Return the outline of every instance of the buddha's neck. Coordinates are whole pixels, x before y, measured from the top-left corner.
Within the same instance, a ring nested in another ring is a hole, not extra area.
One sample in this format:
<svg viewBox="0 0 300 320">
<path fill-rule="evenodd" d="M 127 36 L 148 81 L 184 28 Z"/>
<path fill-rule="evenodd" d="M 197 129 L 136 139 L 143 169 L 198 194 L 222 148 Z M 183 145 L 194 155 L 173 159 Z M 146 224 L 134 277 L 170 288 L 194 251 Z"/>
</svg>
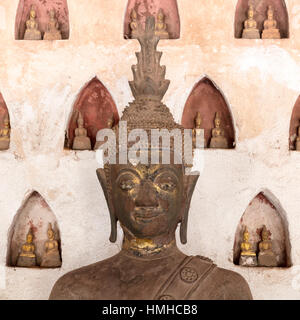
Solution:
<svg viewBox="0 0 300 320">
<path fill-rule="evenodd" d="M 124 235 L 122 249 L 122 253 L 126 254 L 130 256 L 147 260 L 158 259 L 166 257 L 174 254 L 178 249 L 176 243 L 175 235 L 169 236 L 158 237 L 146 238 L 140 239 L 142 238 L 137 238 L 128 232 L 124 231 Z"/>
</svg>

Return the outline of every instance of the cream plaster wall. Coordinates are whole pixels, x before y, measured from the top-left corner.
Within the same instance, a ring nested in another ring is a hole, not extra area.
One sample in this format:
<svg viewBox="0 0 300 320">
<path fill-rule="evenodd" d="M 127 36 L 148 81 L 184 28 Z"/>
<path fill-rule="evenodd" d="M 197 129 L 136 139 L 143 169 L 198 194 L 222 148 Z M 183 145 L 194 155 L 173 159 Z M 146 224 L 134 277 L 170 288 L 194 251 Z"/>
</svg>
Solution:
<svg viewBox="0 0 300 320">
<path fill-rule="evenodd" d="M 187 246 L 179 246 L 187 254 L 200 254 L 213 258 L 218 265 L 241 273 L 249 283 L 255 299 L 300 299 L 300 187 L 300 154 L 288 150 L 288 137 L 290 118 L 294 104 L 300 92 L 300 6 L 298 0 L 286 0 L 290 21 L 290 40 L 243 40 L 234 38 L 234 19 L 236 0 L 178 0 L 181 19 L 181 39 L 161 42 L 160 47 L 164 53 L 162 61 L 167 67 L 167 77 L 172 82 L 164 100 L 173 113 L 176 120 L 180 121 L 185 102 L 194 84 L 205 74 L 222 90 L 230 106 L 236 128 L 237 146 L 235 150 L 205 150 L 205 166 L 196 188 L 191 205 Z M 69 0 L 70 26 L 70 40 L 57 42 L 14 40 L 15 16 L 19 0 L 0 0 L 0 43 L 0 88 L 10 113 L 12 131 L 10 151 L 0 153 L 0 277 L 6 281 L 0 281 L 0 299 L 47 299 L 54 282 L 63 274 L 75 268 L 104 259 L 118 252 L 121 238 L 114 245 L 109 242 L 109 215 L 103 194 L 95 173 L 97 166 L 94 152 L 63 151 L 65 127 L 77 94 L 87 81 L 97 75 L 113 96 L 120 113 L 132 98 L 127 81 L 132 78 L 131 67 L 136 61 L 134 53 L 139 48 L 137 42 L 123 40 L 123 20 L 127 0 Z M 232 260 L 235 231 L 240 218 L 250 202 L 260 190 L 267 190 L 286 212 L 292 248 L 291 253 L 293 267 L 288 269 L 248 269 L 233 265 Z M 57 217 L 61 232 L 63 267 L 59 270 L 38 270 L 6 268 L 5 264 L 9 229 L 14 217 L 30 190 L 36 190 L 43 196 Z"/>
</svg>

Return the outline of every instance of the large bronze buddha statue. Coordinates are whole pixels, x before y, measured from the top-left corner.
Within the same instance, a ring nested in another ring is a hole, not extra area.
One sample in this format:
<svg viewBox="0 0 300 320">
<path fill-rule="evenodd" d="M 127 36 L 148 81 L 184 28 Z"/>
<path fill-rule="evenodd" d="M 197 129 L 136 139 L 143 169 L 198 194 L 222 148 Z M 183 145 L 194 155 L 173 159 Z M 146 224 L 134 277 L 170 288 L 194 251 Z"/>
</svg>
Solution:
<svg viewBox="0 0 300 320">
<path fill-rule="evenodd" d="M 219 268 L 210 259 L 199 256 L 187 256 L 176 247 L 175 232 L 180 223 L 180 238 L 182 243 L 187 243 L 187 227 L 189 207 L 194 188 L 198 179 L 198 174 L 186 174 L 186 163 L 178 164 L 174 144 L 170 143 L 170 164 L 147 164 L 128 162 L 122 164 L 120 158 L 124 144 L 118 139 L 118 160 L 116 164 L 105 163 L 104 169 L 98 169 L 97 174 L 104 192 L 110 212 L 111 224 L 110 242 L 115 242 L 117 235 L 117 222 L 119 221 L 124 233 L 122 249 L 118 254 L 105 260 L 68 273 L 58 280 L 51 292 L 50 299 L 136 300 L 209 299 L 253 299 L 247 282 L 237 273 Z M 127 131 L 131 132 L 135 129 L 143 129 L 148 133 L 153 129 L 179 129 L 183 134 L 183 128 L 175 122 L 168 108 L 161 101 L 169 86 L 169 81 L 165 79 L 165 67 L 160 65 L 161 53 L 156 51 L 159 37 L 155 35 L 155 20 L 153 16 L 147 17 L 145 31 L 139 24 L 138 39 L 143 49 L 137 54 L 138 64 L 133 67 L 134 80 L 129 83 L 135 99 L 124 111 L 121 121 L 127 121 Z M 160 144 L 153 149 L 160 154 L 165 151 Z M 149 156 L 149 148 L 144 144 L 141 150 Z M 112 129 L 117 133 L 120 129 L 120 122 Z"/>
</svg>

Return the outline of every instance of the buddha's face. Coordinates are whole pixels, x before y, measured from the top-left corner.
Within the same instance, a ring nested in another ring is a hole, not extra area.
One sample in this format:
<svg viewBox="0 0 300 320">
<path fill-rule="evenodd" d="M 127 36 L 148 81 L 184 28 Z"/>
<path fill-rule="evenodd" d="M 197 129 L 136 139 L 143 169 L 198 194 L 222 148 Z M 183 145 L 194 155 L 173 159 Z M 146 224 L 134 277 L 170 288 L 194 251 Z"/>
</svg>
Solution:
<svg viewBox="0 0 300 320">
<path fill-rule="evenodd" d="M 36 13 L 35 10 L 32 9 L 30 12 L 30 17 L 34 19 L 36 17 Z"/>
<path fill-rule="evenodd" d="M 111 119 L 110 118 L 107 122 L 107 126 L 108 128 L 112 128 L 113 124 L 113 120 Z"/>
<path fill-rule="evenodd" d="M 80 116 L 80 118 L 78 118 L 78 124 L 81 128 L 83 125 L 83 120 Z"/>
<path fill-rule="evenodd" d="M 244 234 L 244 241 L 248 242 L 249 240 L 249 234 L 250 233 L 246 232 Z"/>
<path fill-rule="evenodd" d="M 269 235 L 267 231 L 263 231 L 262 234 L 262 239 L 263 241 L 267 241 L 269 237 Z"/>
<path fill-rule="evenodd" d="M 49 239 L 52 240 L 54 239 L 54 234 L 53 230 L 48 230 L 47 233 Z"/>
<path fill-rule="evenodd" d="M 179 221 L 184 195 L 183 188 L 184 180 L 184 174 L 182 165 L 139 165 L 135 166 L 131 165 L 111 165 L 111 172 L 112 195 L 116 216 L 120 223 L 137 238 L 148 238 L 166 235 L 174 232 Z"/>
<path fill-rule="evenodd" d="M 28 234 L 27 237 L 27 243 L 32 243 L 33 239 L 33 238 L 32 234 Z"/>
<path fill-rule="evenodd" d="M 217 128 L 219 128 L 221 123 L 221 121 L 218 117 L 216 120 L 215 118 L 215 124 Z"/>
<path fill-rule="evenodd" d="M 248 12 L 248 16 L 251 20 L 254 16 L 254 11 L 253 10 L 249 10 Z"/>
<path fill-rule="evenodd" d="M 131 18 L 134 20 L 138 19 L 137 18 L 137 14 L 135 10 L 133 10 L 131 14 Z"/>
</svg>

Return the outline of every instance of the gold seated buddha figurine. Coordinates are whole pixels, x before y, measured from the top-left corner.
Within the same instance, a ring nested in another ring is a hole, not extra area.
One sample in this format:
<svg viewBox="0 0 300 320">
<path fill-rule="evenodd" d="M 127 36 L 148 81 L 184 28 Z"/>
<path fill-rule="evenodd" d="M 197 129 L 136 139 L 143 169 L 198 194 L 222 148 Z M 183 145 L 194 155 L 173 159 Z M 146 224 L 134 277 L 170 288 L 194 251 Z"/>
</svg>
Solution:
<svg viewBox="0 0 300 320">
<path fill-rule="evenodd" d="M 242 38 L 247 39 L 260 39 L 260 33 L 258 29 L 257 28 L 257 23 L 254 19 L 254 10 L 253 5 L 249 5 L 248 14 L 248 18 L 244 23 L 244 27 L 242 35 Z"/>
<path fill-rule="evenodd" d="M 31 229 L 30 229 L 26 237 L 26 243 L 22 245 L 20 254 L 19 255 L 17 261 L 17 266 L 20 267 L 32 267 L 37 266 L 36 256 L 35 251 L 35 247 L 33 243 L 33 235 Z"/>
<path fill-rule="evenodd" d="M 277 22 L 274 18 L 274 11 L 272 6 L 270 4 L 268 7 L 267 16 L 268 16 L 267 20 L 264 21 L 264 29 L 262 33 L 262 39 L 280 39 L 281 37 L 279 29 L 277 27 Z"/>
<path fill-rule="evenodd" d="M 3 128 L 0 129 L 0 150 L 5 150 L 9 149 L 10 139 L 10 126 L 9 119 L 10 118 L 6 117 L 4 119 L 4 124 Z"/>
<path fill-rule="evenodd" d="M 49 225 L 47 233 L 48 239 L 45 243 L 45 252 L 42 258 L 41 265 L 40 264 L 41 267 L 50 268 L 54 268 L 61 267 L 61 257 L 59 251 L 59 247 L 58 242 L 55 238 L 55 234 L 51 224 L 50 222 Z"/>
<path fill-rule="evenodd" d="M 87 130 L 83 127 L 84 121 L 81 113 L 79 111 L 78 121 L 77 119 L 78 126 L 79 127 L 75 129 L 75 135 L 72 149 L 75 150 L 91 150 L 91 141 L 89 137 L 87 135 Z"/>
<path fill-rule="evenodd" d="M 58 21 L 56 17 L 56 14 L 54 9 L 51 9 L 49 12 L 49 21 L 47 25 L 45 33 L 43 39 L 46 40 L 60 40 L 62 39 L 61 32 L 59 29 L 59 25 Z"/>
<path fill-rule="evenodd" d="M 262 239 L 262 240 L 259 244 L 258 265 L 261 266 L 270 267 L 274 267 L 278 266 L 277 258 L 275 254 L 272 249 L 272 242 L 270 238 L 270 231 L 268 230 L 267 229 L 265 225 L 264 224 L 261 235 Z"/>
<path fill-rule="evenodd" d="M 134 8 L 131 12 L 131 20 L 130 24 L 131 36 L 132 39 L 136 39 L 137 37 L 138 30 L 138 26 L 137 13 L 135 9 Z"/>
<path fill-rule="evenodd" d="M 201 134 L 201 129 L 202 131 L 201 126 L 202 120 L 200 112 L 197 112 L 194 120 L 195 126 L 192 131 L 192 136 L 193 148 L 195 148 L 197 147 L 196 143 L 199 138 L 200 140 Z"/>
<path fill-rule="evenodd" d="M 42 38 L 41 32 L 38 29 L 38 23 L 36 20 L 36 13 L 35 8 L 33 5 L 30 10 L 29 18 L 30 19 L 26 21 L 26 29 L 24 37 L 24 40 L 41 40 Z"/>
<path fill-rule="evenodd" d="M 226 137 L 225 136 L 225 132 L 223 128 L 221 128 L 221 117 L 219 113 L 217 111 L 214 122 L 215 123 L 215 127 L 212 131 L 212 137 L 210 143 L 210 148 L 228 149 L 228 141 Z"/>
<path fill-rule="evenodd" d="M 165 22 L 165 17 L 164 13 L 162 9 L 159 9 L 157 17 L 157 21 L 155 27 L 155 35 L 160 37 L 160 39 L 169 39 L 169 34 L 167 30 L 167 26 Z"/>
<path fill-rule="evenodd" d="M 107 201 L 111 220 L 111 229 L 110 242 L 116 242 L 117 234 L 117 222 L 119 221 L 124 233 L 123 243 L 121 251 L 110 258 L 67 273 L 57 281 L 52 290 L 50 299 L 58 300 L 187 300 L 252 299 L 249 287 L 243 277 L 234 272 L 219 268 L 208 258 L 186 255 L 177 248 L 175 234 L 178 224 L 180 224 L 180 239 L 183 244 L 187 242 L 188 213 L 191 199 L 199 174 L 185 174 L 188 165 L 181 156 L 180 164 L 174 141 L 170 142 L 170 160 L 169 164 L 151 163 L 144 164 L 130 161 L 123 161 L 119 146 L 123 147 L 122 139 L 118 135 L 108 143 L 116 147 L 116 163 L 106 163 L 103 169 L 97 169 L 97 174 Z M 165 79 L 165 68 L 159 64 L 161 53 L 156 50 L 159 39 L 155 34 L 155 17 L 147 17 L 145 30 L 139 30 L 138 39 L 142 49 L 137 55 L 138 63 L 132 69 L 135 79 L 129 82 L 135 100 L 126 107 L 120 121 L 127 121 L 127 130 L 128 134 L 137 129 L 144 129 L 149 138 L 154 129 L 162 128 L 169 130 L 177 128 L 183 135 L 183 127 L 176 123 L 168 107 L 161 102 L 168 88 L 170 82 Z M 167 150 L 161 145 L 156 147 L 145 145 L 139 151 L 149 156 L 149 161 L 154 152 L 158 159 Z M 121 126 L 118 124 L 113 128 L 117 133 Z"/>
<path fill-rule="evenodd" d="M 239 265 L 244 266 L 257 266 L 257 256 L 252 247 L 252 245 L 249 240 L 250 236 L 250 235 L 246 227 L 243 234 L 243 241 L 240 246 L 241 250 L 240 256 Z"/>
</svg>

